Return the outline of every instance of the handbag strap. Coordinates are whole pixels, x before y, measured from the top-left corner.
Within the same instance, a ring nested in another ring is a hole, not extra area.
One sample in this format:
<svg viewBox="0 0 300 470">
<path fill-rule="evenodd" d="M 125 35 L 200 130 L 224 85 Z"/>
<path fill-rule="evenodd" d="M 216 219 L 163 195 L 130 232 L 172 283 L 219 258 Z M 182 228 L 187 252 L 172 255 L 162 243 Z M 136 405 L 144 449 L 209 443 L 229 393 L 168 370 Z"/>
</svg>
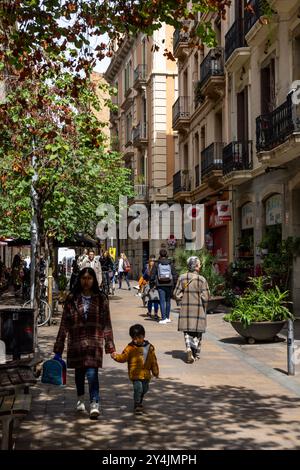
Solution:
<svg viewBox="0 0 300 470">
<path fill-rule="evenodd" d="M 191 282 L 197 278 L 198 277 L 194 276 L 183 286 L 183 293 L 191 283 Z"/>
</svg>

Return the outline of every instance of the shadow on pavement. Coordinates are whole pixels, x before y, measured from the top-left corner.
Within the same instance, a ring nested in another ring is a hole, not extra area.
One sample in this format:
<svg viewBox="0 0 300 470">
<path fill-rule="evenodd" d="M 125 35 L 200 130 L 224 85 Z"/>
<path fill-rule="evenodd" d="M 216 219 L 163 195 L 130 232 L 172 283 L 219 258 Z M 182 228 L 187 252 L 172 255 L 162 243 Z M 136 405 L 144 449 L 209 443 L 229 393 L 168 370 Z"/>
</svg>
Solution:
<svg viewBox="0 0 300 470">
<path fill-rule="evenodd" d="M 184 362 L 186 363 L 186 352 L 182 350 L 174 350 L 170 351 L 166 351 L 164 354 L 168 355 L 172 355 L 172 358 L 176 359 L 180 359 Z"/>
<path fill-rule="evenodd" d="M 274 396 L 270 393 L 257 393 L 249 387 L 224 385 L 220 386 L 201 387 L 166 378 L 153 380 L 144 401 L 146 414 L 137 419 L 132 412 L 132 387 L 128 380 L 127 373 L 118 369 L 107 368 L 100 372 L 100 385 L 102 400 L 102 414 L 98 421 L 90 421 L 87 413 L 78 414 L 74 411 L 75 395 L 73 382 L 75 374 L 72 370 L 68 372 L 68 383 L 65 388 L 53 387 L 38 384 L 33 390 L 33 403 L 32 410 L 18 434 L 16 449 L 83 449 L 90 450 L 113 449 L 239 449 L 275 449 L 285 436 L 287 441 L 292 429 L 296 440 L 300 438 L 298 420 L 293 420 L 293 411 L 299 408 L 300 400 L 283 394 Z M 289 410 L 289 419 L 283 419 L 283 409 Z M 42 429 L 36 425 L 40 420 L 43 425 Z"/>
<path fill-rule="evenodd" d="M 245 345 L 251 346 L 259 344 L 274 344 L 284 342 L 286 341 L 286 339 L 282 337 L 276 337 L 276 340 L 268 340 L 262 341 L 256 340 L 254 344 L 248 344 L 246 339 L 240 336 L 237 336 L 233 337 L 223 338 L 219 339 L 220 342 L 228 344 L 236 344 Z"/>
<path fill-rule="evenodd" d="M 144 400 L 146 414 L 138 418 L 133 414 L 132 387 L 125 368 L 106 367 L 100 371 L 100 388 L 102 407 L 102 414 L 97 421 L 91 421 L 87 413 L 79 414 L 74 411 L 76 399 L 73 368 L 68 370 L 67 384 L 64 388 L 39 383 L 32 389 L 33 401 L 30 413 L 17 432 L 16 449 L 69 449 L 101 450 L 114 449 L 255 449 L 300 448 L 300 434 L 298 414 L 300 399 L 283 393 L 275 394 L 265 389 L 259 393 L 251 388 L 251 383 L 244 386 L 230 386 L 230 375 L 226 385 L 197 386 L 192 384 L 193 379 L 190 374 L 190 383 L 184 383 L 179 379 L 164 377 L 164 370 L 161 366 L 161 378 L 152 380 L 149 391 Z M 53 328 L 44 329 L 39 341 L 44 356 L 48 358 L 53 346 Z M 179 349 L 165 352 L 175 359 L 185 360 L 185 352 Z M 182 372 L 187 375 L 192 370 L 189 364 Z M 86 386 L 86 405 L 88 405 L 88 395 Z M 199 367 L 194 373 L 202 373 Z M 289 439 L 293 435 L 293 442 Z"/>
</svg>

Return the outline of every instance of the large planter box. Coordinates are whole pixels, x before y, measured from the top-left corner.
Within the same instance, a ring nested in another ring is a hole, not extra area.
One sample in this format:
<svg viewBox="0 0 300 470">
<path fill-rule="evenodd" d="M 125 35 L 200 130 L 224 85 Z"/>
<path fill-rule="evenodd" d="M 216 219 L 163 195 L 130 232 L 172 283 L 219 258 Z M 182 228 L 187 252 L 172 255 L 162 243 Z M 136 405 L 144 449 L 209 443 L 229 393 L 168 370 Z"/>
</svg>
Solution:
<svg viewBox="0 0 300 470">
<path fill-rule="evenodd" d="M 249 344 L 254 344 L 256 340 L 258 341 L 275 340 L 276 336 L 281 330 L 287 321 L 278 321 L 276 322 L 255 322 L 251 323 L 248 327 L 244 328 L 242 322 L 231 322 L 231 324 L 236 331 L 242 336 L 247 339 Z"/>
</svg>

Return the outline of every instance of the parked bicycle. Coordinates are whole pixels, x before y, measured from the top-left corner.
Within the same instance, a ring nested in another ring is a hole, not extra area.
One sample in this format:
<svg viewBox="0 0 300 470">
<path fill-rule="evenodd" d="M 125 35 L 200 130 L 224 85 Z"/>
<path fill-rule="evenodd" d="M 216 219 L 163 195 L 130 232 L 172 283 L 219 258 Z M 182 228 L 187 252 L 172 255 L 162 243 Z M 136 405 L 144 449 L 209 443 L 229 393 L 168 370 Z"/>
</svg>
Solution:
<svg viewBox="0 0 300 470">
<path fill-rule="evenodd" d="M 49 327 L 51 325 L 52 315 L 52 311 L 51 306 L 47 303 L 46 287 L 42 282 L 41 285 L 41 289 L 39 306 L 38 310 L 37 323 L 38 328 L 47 324 L 48 324 Z M 30 306 L 30 299 L 23 304 L 23 307 L 26 307 Z"/>
</svg>

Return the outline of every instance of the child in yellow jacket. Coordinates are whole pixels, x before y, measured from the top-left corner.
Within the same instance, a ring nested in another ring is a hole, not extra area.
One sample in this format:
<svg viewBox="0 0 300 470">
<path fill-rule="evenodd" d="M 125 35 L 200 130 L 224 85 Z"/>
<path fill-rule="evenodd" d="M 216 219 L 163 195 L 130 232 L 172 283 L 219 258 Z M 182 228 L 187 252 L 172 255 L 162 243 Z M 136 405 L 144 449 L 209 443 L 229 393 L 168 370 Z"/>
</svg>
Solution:
<svg viewBox="0 0 300 470">
<path fill-rule="evenodd" d="M 133 382 L 134 402 L 134 409 L 137 414 L 141 414 L 143 411 L 143 396 L 147 393 L 151 376 L 151 371 L 153 376 L 158 377 L 159 375 L 159 370 L 155 352 L 154 346 L 145 339 L 145 328 L 141 325 L 137 324 L 130 327 L 129 334 L 133 341 L 127 345 L 122 354 L 112 353 L 111 356 L 114 360 L 121 363 L 126 362 L 128 363 L 128 369 L 129 379 Z"/>
</svg>

